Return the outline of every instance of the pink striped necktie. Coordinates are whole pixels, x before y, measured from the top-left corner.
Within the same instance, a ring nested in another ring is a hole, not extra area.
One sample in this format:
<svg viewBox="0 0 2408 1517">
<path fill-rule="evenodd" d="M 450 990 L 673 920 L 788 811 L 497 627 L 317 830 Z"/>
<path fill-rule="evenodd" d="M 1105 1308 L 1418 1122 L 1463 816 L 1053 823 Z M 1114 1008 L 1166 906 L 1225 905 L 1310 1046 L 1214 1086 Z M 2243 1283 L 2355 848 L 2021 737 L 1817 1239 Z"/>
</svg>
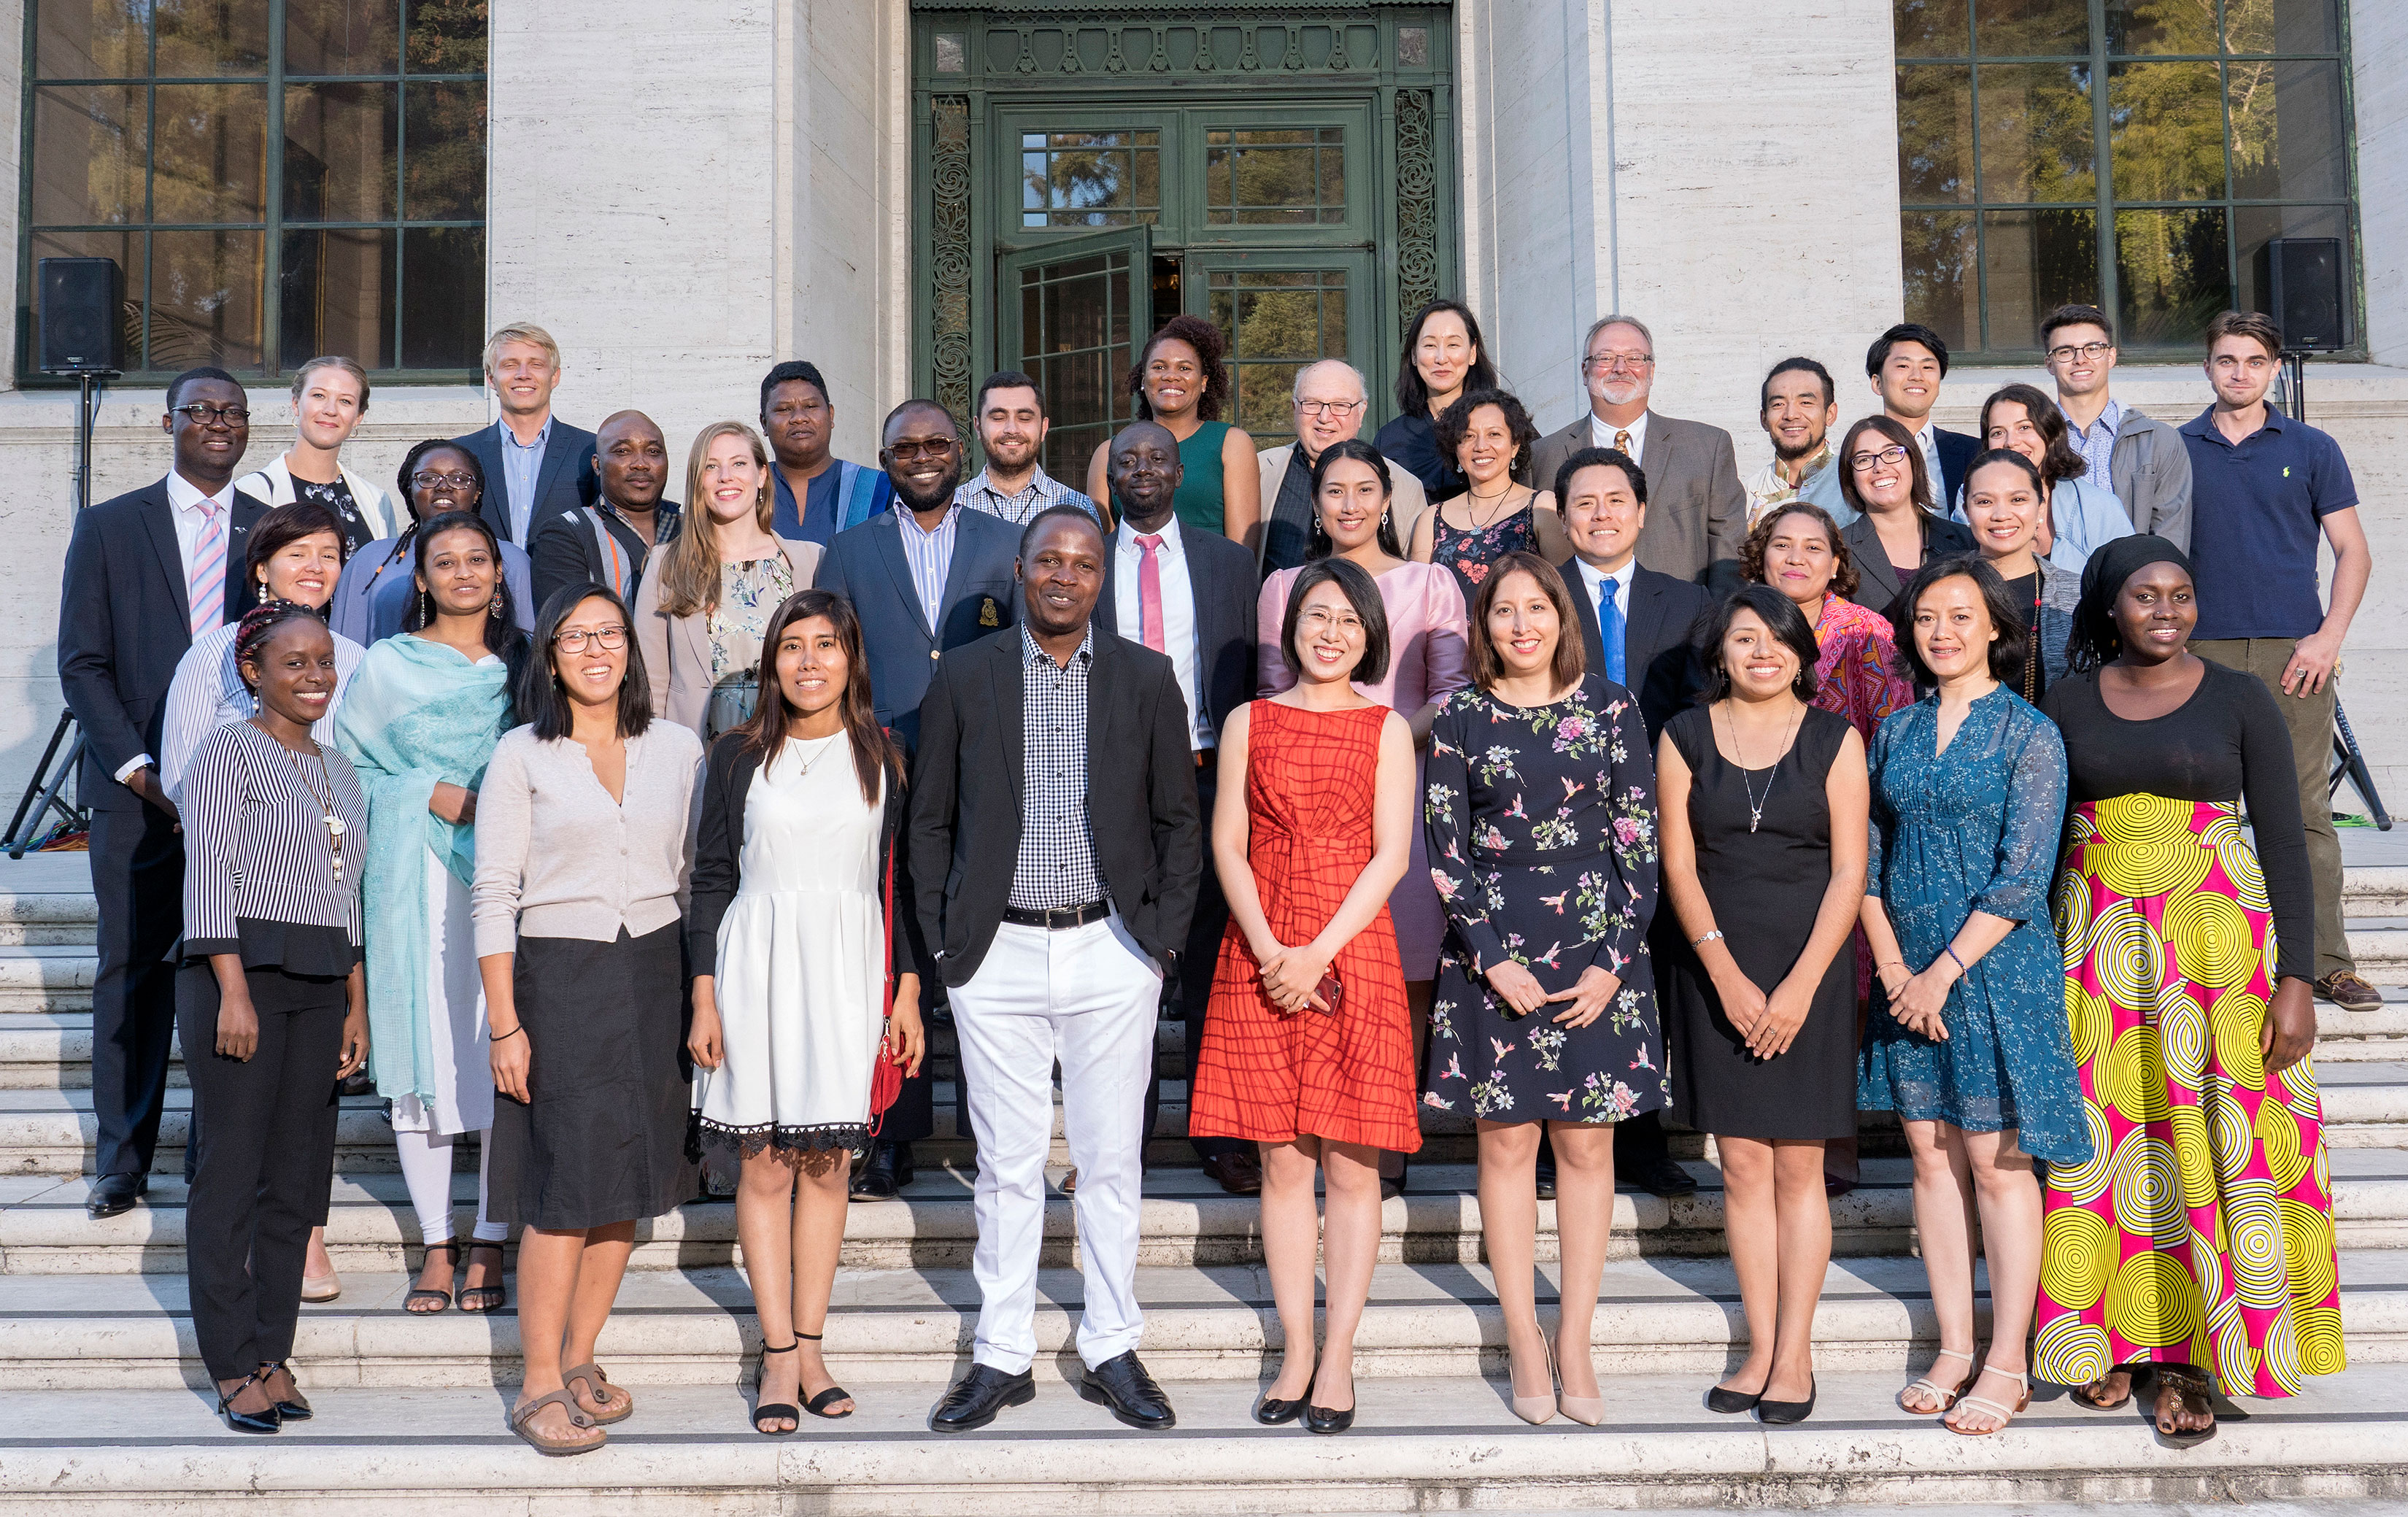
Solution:
<svg viewBox="0 0 2408 1517">
<path fill-rule="evenodd" d="M 1167 651 L 1164 625 L 1160 562 L 1157 554 L 1163 538 L 1157 535 L 1138 535 L 1135 539 L 1140 548 L 1142 555 L 1140 575 L 1140 637 L 1146 646 L 1157 651 Z"/>
<path fill-rule="evenodd" d="M 198 505 L 203 514 L 203 524 L 194 548 L 188 589 L 192 633 L 195 637 L 219 626 L 222 619 L 226 557 L 223 537 L 222 512 L 214 499 L 205 497 Z"/>
</svg>

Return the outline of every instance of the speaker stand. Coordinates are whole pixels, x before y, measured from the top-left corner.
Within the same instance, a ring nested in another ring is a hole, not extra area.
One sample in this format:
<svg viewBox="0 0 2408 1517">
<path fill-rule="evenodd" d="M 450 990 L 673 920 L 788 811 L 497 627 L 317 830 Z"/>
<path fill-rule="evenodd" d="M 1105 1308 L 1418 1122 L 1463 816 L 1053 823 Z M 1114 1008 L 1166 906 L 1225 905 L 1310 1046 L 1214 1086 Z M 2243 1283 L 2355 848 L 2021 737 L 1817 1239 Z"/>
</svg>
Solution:
<svg viewBox="0 0 2408 1517">
<path fill-rule="evenodd" d="M 2286 350 L 2280 356 L 2284 368 L 2287 404 L 2286 408 L 2290 420 L 2304 422 L 2304 368 L 2308 352 L 2303 350 Z"/>
<path fill-rule="evenodd" d="M 55 812 L 63 832 L 89 831 L 90 816 L 78 783 L 75 801 L 70 803 L 64 794 L 79 773 L 86 743 L 71 710 L 63 713 L 10 821 L 4 845 L 11 860 L 22 859 Z M 118 376 L 117 371 L 79 370 L 78 445 L 72 488 L 73 509 L 78 515 L 92 503 L 93 435 L 99 387 Z M 64 762 L 53 766 L 64 751 Z"/>
</svg>

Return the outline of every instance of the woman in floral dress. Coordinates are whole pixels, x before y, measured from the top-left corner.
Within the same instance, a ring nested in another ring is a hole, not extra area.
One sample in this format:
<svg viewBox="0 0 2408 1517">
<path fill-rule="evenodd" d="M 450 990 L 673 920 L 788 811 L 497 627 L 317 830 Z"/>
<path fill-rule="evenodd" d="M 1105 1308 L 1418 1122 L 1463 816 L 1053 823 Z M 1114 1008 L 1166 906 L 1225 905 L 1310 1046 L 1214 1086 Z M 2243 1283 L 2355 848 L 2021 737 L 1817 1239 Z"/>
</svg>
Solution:
<svg viewBox="0 0 2408 1517">
<path fill-rule="evenodd" d="M 1654 766 L 1637 698 L 1600 674 L 1586 673 L 1574 606 L 1558 571 L 1535 555 L 1517 552 L 1500 558 L 1482 586 L 1470 624 L 1473 686 L 1446 696 L 1434 725 L 1425 797 L 1430 860 L 1451 922 L 1432 1015 L 1431 1071 L 1426 1103 L 1478 1118 L 1480 1197 L 1484 1238 L 1508 1328 L 1517 1415 L 1541 1423 L 1556 1410 L 1593 1426 L 1604 1414 L 1588 1345 L 1613 1203 L 1612 1124 L 1670 1101 L 1647 935 L 1658 898 Z M 1532 1280 L 1537 1214 L 1535 1168 L 1541 1122 L 1550 1123 L 1556 1158 L 1562 1310 L 1552 1348 L 1538 1324 Z M 1561 1369 L 1561 1399 L 1543 1377 L 1551 1357 Z"/>
</svg>

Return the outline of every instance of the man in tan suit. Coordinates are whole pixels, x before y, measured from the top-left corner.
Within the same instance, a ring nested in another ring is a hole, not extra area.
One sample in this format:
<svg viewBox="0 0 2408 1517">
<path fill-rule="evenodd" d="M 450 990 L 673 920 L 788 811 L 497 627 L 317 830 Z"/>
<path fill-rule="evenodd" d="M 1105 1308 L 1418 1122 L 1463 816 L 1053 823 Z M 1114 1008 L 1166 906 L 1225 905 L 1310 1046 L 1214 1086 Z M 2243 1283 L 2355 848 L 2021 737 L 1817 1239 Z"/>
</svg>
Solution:
<svg viewBox="0 0 2408 1517">
<path fill-rule="evenodd" d="M 1746 496 L 1737 473 L 1732 437 L 1721 428 L 1657 414 L 1648 406 L 1656 363 L 1651 334 L 1637 318 L 1610 314 L 1592 325 L 1584 343 L 1583 376 L 1590 400 L 1589 413 L 1541 440 L 1534 450 L 1534 479 L 1548 482 L 1570 454 L 1589 447 L 1615 449 L 1638 460 L 1646 478 L 1647 517 L 1638 547 L 1638 561 L 1649 569 L 1698 582 L 1737 578 L 1737 560 L 1747 533 Z"/>
<path fill-rule="evenodd" d="M 1262 517 L 1246 545 L 1254 551 L 1261 574 L 1303 564 L 1310 544 L 1313 520 L 1310 479 L 1315 461 L 1329 447 L 1360 435 L 1368 409 L 1368 390 L 1363 375 L 1343 361 L 1326 358 L 1300 368 L 1292 386 L 1293 422 L 1297 441 L 1259 451 Z M 1413 525 L 1427 504 L 1421 480 L 1401 464 L 1388 460 L 1392 487 L 1391 505 L 1399 541 L 1410 540 Z"/>
</svg>

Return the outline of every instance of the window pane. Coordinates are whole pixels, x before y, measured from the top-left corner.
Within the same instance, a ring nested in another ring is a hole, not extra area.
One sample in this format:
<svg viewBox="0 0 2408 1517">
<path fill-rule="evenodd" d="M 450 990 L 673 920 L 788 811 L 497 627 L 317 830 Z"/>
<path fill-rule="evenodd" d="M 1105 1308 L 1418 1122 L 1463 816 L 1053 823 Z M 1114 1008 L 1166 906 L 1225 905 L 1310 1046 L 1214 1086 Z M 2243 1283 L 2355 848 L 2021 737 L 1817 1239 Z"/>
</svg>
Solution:
<svg viewBox="0 0 2408 1517">
<path fill-rule="evenodd" d="M 159 0 L 155 7 L 156 36 L 156 73 L 159 78 L 261 75 L 265 71 L 268 50 L 268 0 Z"/>
<path fill-rule="evenodd" d="M 2227 260 L 2226 211 L 2221 208 L 2117 212 L 2114 222 L 2119 294 L 2119 340 L 2127 347 L 2193 345 L 2200 338 L 2210 319 L 2232 305 L 2233 286 Z"/>
<path fill-rule="evenodd" d="M 2106 0 L 2106 24 L 2109 52 L 2118 54 L 2178 53 L 2213 55 L 2216 51 L 2215 0 Z"/>
<path fill-rule="evenodd" d="M 1215 270 L 1209 278 L 1210 316 L 1231 337 L 1228 360 L 1236 391 L 1236 422 L 1267 446 L 1294 437 L 1289 399 L 1297 372 L 1308 362 L 1346 356 L 1346 279 L 1341 272 L 1248 270 Z"/>
<path fill-rule="evenodd" d="M 141 85 L 46 86 L 36 91 L 31 190 L 33 221 L 36 224 L 139 222 L 144 219 L 144 162 L 147 138 L 145 89 Z"/>
<path fill-rule="evenodd" d="M 315 355 L 348 355 L 372 370 L 393 367 L 397 234 L 390 229 L 325 229 L 288 232 L 281 238 L 280 279 L 280 365 L 290 371 Z"/>
<path fill-rule="evenodd" d="M 413 228 L 403 231 L 403 328 L 401 362 L 404 367 L 477 369 L 485 325 L 485 231 L 481 228 Z"/>
<path fill-rule="evenodd" d="M 1904 320 L 1933 327 L 1953 350 L 1980 347 L 1974 220 L 1971 211 L 1907 212 L 1902 215 L 1901 232 L 1904 275 Z"/>
<path fill-rule="evenodd" d="M 1128 250 L 1116 250 L 1024 268 L 1019 273 L 1022 315 L 1020 366 L 1038 379 L 1048 397 L 1052 423 L 1041 462 L 1057 479 L 1082 479 L 1088 454 L 1134 409 L 1123 380 L 1131 363 L 1129 305 L 1134 295 Z"/>
<path fill-rule="evenodd" d="M 150 348 L 145 366 L 156 370 L 173 370 L 211 364 L 237 371 L 263 366 L 262 322 L 265 233 L 253 231 L 165 231 L 152 234 L 150 293 Z"/>
<path fill-rule="evenodd" d="M 390 74 L 399 67 L 398 0 L 286 0 L 285 68 L 288 74 L 311 75 Z"/>
<path fill-rule="evenodd" d="M 1980 0 L 1975 8 L 1974 35 L 1977 52 L 1984 57 L 2043 56 L 2057 57 L 2086 55 L 2090 48 L 2088 0 Z"/>
<path fill-rule="evenodd" d="M 2096 212 L 2089 209 L 1988 212 L 1985 216 L 1984 263 L 1988 324 L 1987 347 L 1995 351 L 2037 349 L 2039 319 L 2059 305 L 2095 300 L 2100 287 Z"/>
<path fill-rule="evenodd" d="M 155 89 L 155 147 L 152 178 L 152 219 L 165 222 L 257 222 L 265 219 L 266 91 L 265 85 L 178 85 Z"/>
<path fill-rule="evenodd" d="M 108 257 L 117 261 L 123 277 L 123 351 L 128 366 L 139 366 L 142 361 L 141 320 L 146 286 L 146 256 L 148 234 L 138 230 L 36 233 L 29 239 L 29 254 L 35 269 L 44 257 Z"/>
<path fill-rule="evenodd" d="M 1894 0 L 1894 29 L 1899 57 L 1965 56 L 1970 54 L 1971 41 L 1966 0 Z"/>
<path fill-rule="evenodd" d="M 2266 243 L 2273 237 L 2327 237 L 2339 239 L 2343 244 L 2344 275 L 2342 287 L 2345 303 L 2354 293 L 2348 274 L 2349 230 L 2345 208 L 2338 206 L 2236 208 L 2233 213 L 2239 261 L 2235 273 L 2239 290 L 2237 309 L 2271 311 L 2271 293 L 2263 288 L 2259 277 L 2259 259 Z"/>
<path fill-rule="evenodd" d="M 2095 197 L 2095 142 L 2089 92 L 2091 72 L 2086 64 L 1978 65 L 1983 196 L 1989 203 L 2090 201 Z"/>
<path fill-rule="evenodd" d="M 2226 193 L 2223 104 L 2216 64 L 2210 62 L 2114 64 L 2110 71 L 2109 121 L 2114 194 L 2117 202 L 2182 201 L 2221 198 Z"/>
<path fill-rule="evenodd" d="M 283 215 L 293 221 L 377 221 L 394 218 L 398 193 L 396 179 L 398 86 L 389 83 L 293 85 L 286 90 Z"/>
<path fill-rule="evenodd" d="M 1342 128 L 1324 128 L 1212 131 L 1207 133 L 1207 222 L 1218 225 L 1303 225 L 1340 223 L 1346 217 Z"/>
<path fill-rule="evenodd" d="M 486 70 L 488 45 L 486 0 L 406 0 L 407 26 L 407 69 L 412 73 L 477 74 Z"/>
<path fill-rule="evenodd" d="M 2236 197 L 2257 199 L 2337 199 L 2345 193 L 2346 133 L 2339 64 L 2322 62 L 2235 62 L 2228 65 L 2227 85 L 2230 114 L 2233 192 Z"/>
<path fill-rule="evenodd" d="M 2333 0 L 2225 0 L 2227 50 L 2234 54 L 2337 52 L 2340 45 L 2337 12 Z"/>
<path fill-rule="evenodd" d="M 482 219 L 486 204 L 486 89 L 484 83 L 428 84 L 412 82 L 405 87 L 408 105 L 405 217 L 411 221 Z"/>
<path fill-rule="evenodd" d="M 149 72 L 148 39 L 143 20 L 149 7 L 142 0 L 36 0 L 36 64 L 37 79 L 141 78 Z"/>
<path fill-rule="evenodd" d="M 1974 197 L 1971 70 L 1969 65 L 1923 65 L 1898 69 L 1899 168 L 1902 201 L 1907 204 L 1958 201 L 1971 202 Z"/>
<path fill-rule="evenodd" d="M 1030 227 L 1111 226 L 1156 223 L 1160 209 L 1160 153 L 1158 131 L 1041 132 L 1022 134 L 1023 225 Z"/>
</svg>

